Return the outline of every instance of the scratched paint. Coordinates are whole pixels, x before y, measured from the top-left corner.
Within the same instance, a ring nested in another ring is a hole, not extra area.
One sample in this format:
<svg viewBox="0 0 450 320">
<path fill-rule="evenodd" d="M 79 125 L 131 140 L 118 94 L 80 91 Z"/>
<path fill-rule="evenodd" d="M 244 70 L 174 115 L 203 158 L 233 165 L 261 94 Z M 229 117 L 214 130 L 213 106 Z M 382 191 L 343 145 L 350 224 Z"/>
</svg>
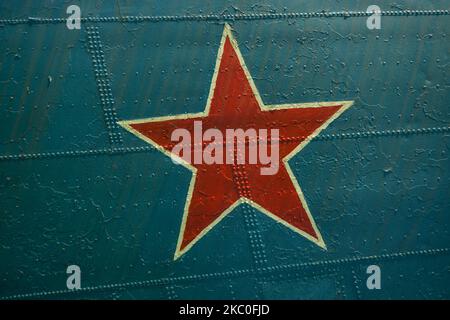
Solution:
<svg viewBox="0 0 450 320">
<path fill-rule="evenodd" d="M 448 11 L 406 16 L 405 10 L 446 10 L 449 1 L 411 3 L 405 0 L 383 9 L 396 13 L 382 18 L 382 30 L 367 30 L 364 16 L 345 14 L 346 10 L 365 11 L 371 1 L 348 1 L 327 6 L 326 11 L 345 13 L 311 15 L 324 9 L 313 2 L 286 1 L 269 5 L 215 1 L 206 5 L 199 1 L 166 2 L 154 6 L 144 2 L 120 1 L 113 5 L 98 1 L 80 1 L 83 15 L 112 17 L 108 20 L 90 18 L 83 22 L 81 31 L 68 31 L 64 22 L 65 4 L 52 2 L 51 7 L 33 3 L 11 7 L 6 2 L 0 4 L 0 103 L 1 107 L 0 152 L 0 298 L 42 297 L 44 293 L 56 298 L 153 298 L 157 299 L 206 298 L 449 298 L 449 187 L 450 115 L 448 106 L 449 42 L 450 27 Z M 250 72 L 265 104 L 324 101 L 355 100 L 354 105 L 289 162 L 329 248 L 325 252 L 250 207 L 238 207 L 188 253 L 174 263 L 173 256 L 191 173 L 131 135 L 119 133 L 121 129 L 110 125 L 117 119 L 134 119 L 203 111 L 205 105 L 224 22 L 230 23 Z M 65 268 L 71 264 L 81 265 L 83 290 L 67 293 Z M 370 291 L 365 287 L 367 265 L 378 264 L 383 270 L 383 289 Z"/>
</svg>

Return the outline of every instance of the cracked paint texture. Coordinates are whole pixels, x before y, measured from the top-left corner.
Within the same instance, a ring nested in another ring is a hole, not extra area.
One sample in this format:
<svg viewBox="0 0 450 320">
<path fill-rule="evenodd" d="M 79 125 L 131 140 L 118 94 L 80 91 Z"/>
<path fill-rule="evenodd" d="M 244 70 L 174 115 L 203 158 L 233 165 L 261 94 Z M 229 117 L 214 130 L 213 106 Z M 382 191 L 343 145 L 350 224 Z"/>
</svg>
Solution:
<svg viewBox="0 0 450 320">
<path fill-rule="evenodd" d="M 110 133 L 118 133 L 121 128 L 108 128 L 111 107 L 118 119 L 134 119 L 203 111 L 205 107 L 224 21 L 98 22 L 86 21 L 80 30 L 69 31 L 63 23 L 23 24 L 0 23 L 0 294 L 0 298 L 117 299 L 187 299 L 210 298 L 249 299 L 305 299 L 450 298 L 450 202 L 450 120 L 448 75 L 450 71 L 450 16 L 384 16 L 381 30 L 367 30 L 365 17 L 243 20 L 229 21 L 249 70 L 265 104 L 325 101 L 354 100 L 354 105 L 289 162 L 329 250 L 323 250 L 250 207 L 239 206 L 178 261 L 172 261 L 191 173 L 133 136 L 121 131 L 121 146 L 111 142 Z M 267 13 L 365 10 L 373 1 L 326 1 L 322 3 L 286 0 L 254 4 L 250 1 L 215 1 L 206 5 L 201 1 L 167 1 L 154 4 L 144 1 L 80 1 L 83 16 L 166 16 L 214 14 L 225 15 Z M 66 1 L 46 1 L 46 5 L 21 1 L 15 6 L 0 2 L 0 19 L 65 18 Z M 381 5 L 381 10 L 448 10 L 450 1 L 398 1 Z M 82 291 L 71 292 L 66 289 L 66 266 L 77 263 L 82 269 Z M 378 264 L 382 271 L 382 290 L 366 290 L 366 267 L 371 264 Z M 87 27 L 96 27 L 104 64 L 92 53 Z M 102 102 L 103 86 L 96 74 L 104 65 L 112 104 Z M 248 213 L 257 220 L 258 240 L 252 240 L 246 220 Z M 255 263 L 253 244 L 257 242 L 262 259 Z"/>
</svg>

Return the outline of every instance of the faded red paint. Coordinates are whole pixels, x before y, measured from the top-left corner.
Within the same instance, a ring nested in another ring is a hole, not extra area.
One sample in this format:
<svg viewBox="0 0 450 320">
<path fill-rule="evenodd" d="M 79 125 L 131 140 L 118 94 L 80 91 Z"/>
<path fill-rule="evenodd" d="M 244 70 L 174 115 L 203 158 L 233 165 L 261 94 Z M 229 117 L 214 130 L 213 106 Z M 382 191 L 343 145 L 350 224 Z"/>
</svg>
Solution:
<svg viewBox="0 0 450 320">
<path fill-rule="evenodd" d="M 232 165 L 228 164 L 215 165 L 199 164 L 192 164 L 198 171 L 189 208 L 180 250 L 182 250 L 194 240 L 201 232 L 215 221 L 222 213 L 242 196 L 246 197 L 287 223 L 303 231 L 316 239 L 318 238 L 311 221 L 301 201 L 290 176 L 282 160 L 297 147 L 300 143 L 341 109 L 342 105 L 322 107 L 297 108 L 278 110 L 262 111 L 253 93 L 252 89 L 228 36 L 225 41 L 223 53 L 209 114 L 203 117 L 134 124 L 129 124 L 132 128 L 170 151 L 175 143 L 171 141 L 171 134 L 174 129 L 181 128 L 187 129 L 194 136 L 193 127 L 194 121 L 201 120 L 203 124 L 203 129 L 216 128 L 224 132 L 227 128 L 279 129 L 280 137 L 280 167 L 276 175 L 260 175 L 261 164 Z M 315 168 L 305 168 L 305 170 L 312 170 Z"/>
</svg>

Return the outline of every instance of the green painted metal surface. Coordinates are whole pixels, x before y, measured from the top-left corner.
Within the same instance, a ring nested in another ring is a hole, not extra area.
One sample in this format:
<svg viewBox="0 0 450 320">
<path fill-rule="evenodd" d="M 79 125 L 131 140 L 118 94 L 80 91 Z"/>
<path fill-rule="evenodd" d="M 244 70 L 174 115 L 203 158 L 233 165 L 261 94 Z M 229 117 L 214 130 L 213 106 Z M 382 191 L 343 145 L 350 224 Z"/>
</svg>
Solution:
<svg viewBox="0 0 450 320">
<path fill-rule="evenodd" d="M 223 298 L 228 299 L 349 299 L 450 298 L 450 203 L 450 113 L 449 109 L 450 33 L 449 1 L 402 1 L 378 4 L 383 12 L 380 30 L 368 30 L 364 13 L 372 1 L 288 1 L 254 2 L 248 1 L 113 1 L 31 1 L 1 2 L 0 11 L 0 298 L 173 299 Z M 250 207 L 238 207 L 185 255 L 174 262 L 173 258 L 191 173 L 117 125 L 115 121 L 202 111 L 205 106 L 224 23 L 230 23 L 244 58 L 265 103 L 270 104 L 324 101 L 355 100 L 353 107 L 333 123 L 290 162 L 327 245 L 327 252 Z M 75 264 L 81 267 L 81 289 L 73 291 L 66 288 L 66 267 Z M 68 30 L 66 8 L 72 3 L 81 6 L 81 30 Z M 370 291 L 366 285 L 368 265 L 380 266 L 382 289 Z M 250 226 L 245 215 L 252 215 L 256 222 Z"/>
</svg>

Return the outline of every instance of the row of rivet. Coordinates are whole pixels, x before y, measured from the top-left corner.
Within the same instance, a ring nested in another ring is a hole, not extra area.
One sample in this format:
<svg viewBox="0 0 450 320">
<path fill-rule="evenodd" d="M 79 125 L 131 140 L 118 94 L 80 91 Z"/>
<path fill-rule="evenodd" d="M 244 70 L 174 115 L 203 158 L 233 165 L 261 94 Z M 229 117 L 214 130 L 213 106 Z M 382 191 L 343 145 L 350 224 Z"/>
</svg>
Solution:
<svg viewBox="0 0 450 320">
<path fill-rule="evenodd" d="M 134 23 L 143 22 L 178 21 L 227 21 L 250 20 L 281 19 L 312 18 L 328 18 L 341 17 L 345 18 L 358 17 L 366 17 L 372 15 L 372 12 L 360 11 L 342 11 L 330 12 L 323 11 L 319 12 L 299 12 L 277 13 L 254 13 L 230 14 L 224 15 L 220 14 L 178 15 L 154 16 L 130 16 L 90 17 L 81 18 L 81 22 L 88 22 L 92 23 L 99 22 L 130 22 Z M 382 11 L 379 13 L 383 16 L 432 16 L 449 15 L 450 11 L 445 9 L 437 10 L 400 10 Z M 0 24 L 10 25 L 19 24 L 35 24 L 66 23 L 67 18 L 52 18 L 30 17 L 27 19 L 0 19 Z"/>
<path fill-rule="evenodd" d="M 149 152 L 158 150 L 149 145 L 148 146 L 115 148 L 109 148 L 86 150 L 61 151 L 40 153 L 7 155 L 0 155 L 0 161 L 11 160 L 18 160 L 37 159 L 48 158 L 71 157 L 85 156 L 108 155 Z M 446 133 L 450 132 L 450 127 L 434 127 L 430 128 L 408 129 L 402 129 L 378 131 L 359 132 L 335 134 L 330 134 L 320 135 L 314 138 L 311 142 L 318 141 L 344 139 L 352 139 L 377 137 L 402 136 L 424 134 L 433 134 Z"/>
<path fill-rule="evenodd" d="M 367 263 L 419 256 L 449 254 L 450 248 L 437 248 L 435 249 L 429 249 L 414 251 L 386 254 L 338 259 L 303 263 L 299 264 L 281 265 L 276 266 L 260 267 L 256 269 L 245 269 L 203 274 L 198 274 L 168 278 L 164 278 L 111 284 L 100 285 L 96 286 L 84 287 L 78 290 L 58 290 L 15 295 L 0 297 L 0 300 L 23 299 L 54 295 L 69 294 L 84 292 L 90 292 L 98 290 L 106 290 L 111 289 L 141 287 L 167 285 L 188 282 L 195 282 L 200 280 L 221 279 L 234 277 L 253 276 L 265 277 L 274 272 L 282 274 L 295 271 L 301 271 L 306 268 L 315 267 L 324 267 L 339 266 L 344 267 L 349 264 L 354 263 Z"/>
<path fill-rule="evenodd" d="M 259 224 L 255 212 L 247 205 L 243 205 L 243 214 L 245 226 L 249 237 L 250 245 L 254 261 L 256 266 L 261 265 L 267 263 L 267 259 L 265 250 L 265 246 L 262 240 Z M 233 165 L 233 179 L 238 192 L 239 196 L 251 199 L 251 189 L 249 184 L 247 175 L 243 165 Z M 234 148 L 234 158 L 237 159 L 238 148 Z"/>
<path fill-rule="evenodd" d="M 118 118 L 114 106 L 114 100 L 112 94 L 108 71 L 106 67 L 105 58 L 97 27 L 88 27 L 87 30 L 88 46 L 88 50 L 92 57 L 93 66 L 101 103 L 108 132 L 111 145 L 122 144 L 122 134 L 117 124 Z"/>
</svg>

